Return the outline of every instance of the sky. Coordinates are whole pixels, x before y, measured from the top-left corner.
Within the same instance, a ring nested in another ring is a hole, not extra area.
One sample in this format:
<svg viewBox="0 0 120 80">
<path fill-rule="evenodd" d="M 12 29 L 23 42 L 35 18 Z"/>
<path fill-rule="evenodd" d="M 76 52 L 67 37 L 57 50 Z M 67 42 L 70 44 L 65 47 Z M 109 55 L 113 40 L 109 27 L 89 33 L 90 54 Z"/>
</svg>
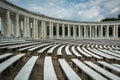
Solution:
<svg viewBox="0 0 120 80">
<path fill-rule="evenodd" d="M 11 2 L 16 5 L 26 9 L 33 12 L 43 14 L 47 16 L 68 20 L 83 21 L 90 22 L 94 22 L 98 21 L 97 22 L 107 17 L 110 18 L 108 17 L 113 17 L 117 18 L 118 14 L 120 14 L 120 0 L 9 0 L 7 1 Z"/>
</svg>

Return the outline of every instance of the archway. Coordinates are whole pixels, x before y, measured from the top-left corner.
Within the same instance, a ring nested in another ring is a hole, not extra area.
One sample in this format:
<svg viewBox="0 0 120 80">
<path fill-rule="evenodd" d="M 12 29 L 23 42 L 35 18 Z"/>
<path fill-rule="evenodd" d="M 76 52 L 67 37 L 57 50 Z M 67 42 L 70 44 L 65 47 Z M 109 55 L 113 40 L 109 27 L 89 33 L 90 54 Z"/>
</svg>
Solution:
<svg viewBox="0 0 120 80">
<path fill-rule="evenodd" d="M 59 29 L 59 35 L 62 36 L 62 26 L 60 26 Z"/>
<path fill-rule="evenodd" d="M 80 28 L 76 27 L 76 35 L 78 38 L 79 34 L 79 29 Z"/>
<path fill-rule="evenodd" d="M 47 36 L 49 36 L 49 26 L 47 26 Z"/>
<path fill-rule="evenodd" d="M 71 27 L 71 36 L 73 36 L 73 27 Z"/>
<path fill-rule="evenodd" d="M 120 37 L 120 24 L 118 27 L 118 37 Z"/>
<path fill-rule="evenodd" d="M 65 36 L 69 35 L 68 34 L 68 27 L 65 27 Z"/>
<path fill-rule="evenodd" d="M 103 30 L 103 35 L 105 38 L 106 33 L 106 29 L 104 25 Z"/>
<path fill-rule="evenodd" d="M 56 36 L 56 26 L 53 26 L 53 35 Z"/>
<path fill-rule="evenodd" d="M 82 27 L 82 35 L 84 38 L 84 27 Z"/>
<path fill-rule="evenodd" d="M 111 25 L 109 28 L 109 36 L 113 36 L 113 29 Z"/>
<path fill-rule="evenodd" d="M 0 18 L 0 37 L 2 33 L 2 27 L 1 16 Z"/>
</svg>

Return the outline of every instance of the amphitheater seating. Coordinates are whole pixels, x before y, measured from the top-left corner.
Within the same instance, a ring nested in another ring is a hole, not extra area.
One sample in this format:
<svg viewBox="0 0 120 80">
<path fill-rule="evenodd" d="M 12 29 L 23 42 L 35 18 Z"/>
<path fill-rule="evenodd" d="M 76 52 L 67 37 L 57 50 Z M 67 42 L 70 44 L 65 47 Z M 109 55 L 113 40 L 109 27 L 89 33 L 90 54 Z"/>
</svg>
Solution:
<svg viewBox="0 0 120 80">
<path fill-rule="evenodd" d="M 84 51 L 94 57 L 92 58 L 95 60 L 99 60 L 103 59 L 103 58 L 87 50 L 87 48 L 83 47 L 82 48 Z"/>
<path fill-rule="evenodd" d="M 115 58 L 114 52 L 112 55 L 108 55 L 110 54 L 112 53 L 106 53 L 106 50 L 104 53 L 104 50 L 97 49 L 100 50 L 102 52 L 103 52 L 104 55 L 107 55 L 112 56 L 116 61 L 120 61 L 120 58 L 116 57 Z M 113 56 L 113 55 L 114 55 L 114 56 Z"/>
<path fill-rule="evenodd" d="M 93 63 L 89 61 L 85 61 L 86 64 L 97 71 L 98 72 L 105 76 L 111 80 L 120 80 L 120 77 L 117 76 L 112 73 L 111 73 L 108 71 L 100 67 Z"/>
<path fill-rule="evenodd" d="M 66 59 L 59 59 L 59 62 L 61 67 L 67 78 L 65 79 L 70 80 L 82 80 L 74 71 L 65 60 Z"/>
<path fill-rule="evenodd" d="M 29 46 L 18 49 L 19 52 L 26 51 L 31 48 L 35 47 L 37 45 L 31 45 L 33 46 Z"/>
<path fill-rule="evenodd" d="M 120 65 L 118 64 L 111 64 L 113 65 L 119 68 L 120 68 Z"/>
<path fill-rule="evenodd" d="M 75 50 L 75 46 L 72 46 L 71 51 L 72 49 L 73 54 L 78 58 L 79 58 L 83 57 Z"/>
<path fill-rule="evenodd" d="M 12 53 L 7 53 L 0 55 L 0 60 L 1 60 L 12 55 Z"/>
<path fill-rule="evenodd" d="M 9 80 L 7 79 L 14 80 L 120 80 L 120 42 L 117 40 L 109 40 L 107 41 L 103 39 L 104 40 L 100 40 L 78 39 L 58 39 L 52 40 L 43 40 L 15 41 L 1 41 L 0 44 L 0 80 Z M 25 53 L 20 53 L 23 52 Z"/>
<path fill-rule="evenodd" d="M 57 53 L 57 55 L 60 59 L 62 56 L 62 49 L 66 46 L 64 45 L 63 45 L 59 47 Z"/>
<path fill-rule="evenodd" d="M 57 47 L 61 45 L 62 44 L 56 44 L 56 45 L 50 48 L 47 53 L 49 54 L 47 55 L 51 55 L 55 49 Z"/>
<path fill-rule="evenodd" d="M 0 73 L 1 73 L 14 63 L 25 55 L 26 54 L 19 54 L 11 58 L 0 64 Z"/>
<path fill-rule="evenodd" d="M 52 57 L 45 56 L 47 57 L 45 57 L 44 66 L 44 80 L 57 80 L 57 78 L 53 65 L 52 61 Z"/>
<path fill-rule="evenodd" d="M 113 56 L 118 57 L 120 58 L 120 55 L 113 52 L 107 50 L 103 50 L 99 49 L 100 50 L 103 52 L 104 52 Z"/>
<path fill-rule="evenodd" d="M 94 48 L 93 49 L 95 53 L 95 54 L 99 55 L 103 57 L 107 60 L 108 59 L 110 61 L 114 59 L 114 57 L 110 55 L 104 53 Z"/>
<path fill-rule="evenodd" d="M 38 56 L 32 56 L 29 60 L 20 71 L 17 75 L 14 80 L 29 80 L 30 75 L 35 64 L 35 63 L 38 58 Z"/>
<path fill-rule="evenodd" d="M 91 78 L 94 80 L 107 80 L 107 79 L 98 73 L 96 72 L 92 69 L 87 66 L 83 63 L 77 59 L 72 59 L 73 63 L 79 67 L 77 68 L 79 68 Z M 89 79 L 88 78 L 88 80 L 89 80 Z"/>
<path fill-rule="evenodd" d="M 103 65 L 103 66 L 108 68 L 112 70 L 118 72 L 116 73 L 120 73 L 120 68 L 118 68 L 106 62 L 102 61 L 98 61 L 99 64 Z"/>
<path fill-rule="evenodd" d="M 83 55 L 84 58 L 85 56 L 85 59 L 89 59 L 93 57 L 84 51 L 78 46 L 77 47 L 78 51 Z"/>
<path fill-rule="evenodd" d="M 67 56 L 71 56 L 72 54 L 69 49 L 70 45 L 67 45 L 65 48 L 66 54 Z"/>
<path fill-rule="evenodd" d="M 47 46 L 39 50 L 38 53 L 42 53 L 47 49 L 53 46 L 54 45 L 51 45 Z"/>
<path fill-rule="evenodd" d="M 120 54 L 120 51 L 116 50 L 110 50 L 110 51 L 115 53 Z"/>
<path fill-rule="evenodd" d="M 29 49 L 28 50 L 28 51 L 32 51 L 31 52 L 39 48 L 49 45 L 49 43 L 45 43 L 47 44 L 41 44 Z"/>
</svg>

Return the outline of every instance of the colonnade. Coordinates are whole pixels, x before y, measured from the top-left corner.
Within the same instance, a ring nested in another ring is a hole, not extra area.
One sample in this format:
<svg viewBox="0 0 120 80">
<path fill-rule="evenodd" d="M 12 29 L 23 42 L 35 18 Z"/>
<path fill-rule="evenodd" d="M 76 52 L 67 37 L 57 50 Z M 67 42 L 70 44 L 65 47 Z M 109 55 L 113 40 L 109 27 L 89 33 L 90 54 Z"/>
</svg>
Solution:
<svg viewBox="0 0 120 80">
<path fill-rule="evenodd" d="M 44 16 L 39 16 L 41 15 L 31 13 L 24 10 L 18 8 L 18 12 L 6 9 L 3 8 L 8 8 L 1 5 L 1 4 L 8 5 L 5 0 L 5 2 L 0 3 L 0 7 L 1 11 L 0 10 L 1 26 L 1 31 L 0 35 L 3 37 L 21 37 L 25 38 L 42 39 L 51 39 L 68 38 L 112 38 L 118 38 L 118 29 L 120 26 L 120 22 L 86 22 L 79 22 L 63 20 L 51 18 Z M 12 6 L 13 9 L 13 5 L 9 5 L 9 6 Z M 22 13 L 26 13 L 27 14 L 22 14 Z M 30 15 L 32 14 L 32 16 L 29 16 L 30 13 Z M 15 5 L 14 7 L 16 8 Z M 23 12 L 20 12 L 21 11 Z"/>
</svg>

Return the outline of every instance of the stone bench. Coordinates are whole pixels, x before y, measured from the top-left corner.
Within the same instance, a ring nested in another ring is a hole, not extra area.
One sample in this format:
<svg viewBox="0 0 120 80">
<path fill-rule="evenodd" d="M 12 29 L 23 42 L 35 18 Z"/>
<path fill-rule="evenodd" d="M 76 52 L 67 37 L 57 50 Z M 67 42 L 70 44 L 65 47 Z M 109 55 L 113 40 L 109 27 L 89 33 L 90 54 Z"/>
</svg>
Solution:
<svg viewBox="0 0 120 80">
<path fill-rule="evenodd" d="M 106 77 L 111 80 L 120 80 L 120 77 L 116 76 L 115 74 L 111 73 L 108 71 L 98 66 L 92 62 L 90 61 L 84 61 L 87 65 L 96 70 L 96 71 L 100 73 Z"/>
<path fill-rule="evenodd" d="M 71 49 L 73 53 L 77 58 L 81 58 L 82 57 L 75 49 L 75 45 L 71 47 Z"/>
<path fill-rule="evenodd" d="M 17 55 L 16 55 L 7 60 L 0 64 L 0 73 L 1 73 L 14 63 L 25 55 L 26 54 L 19 54 Z"/>
<path fill-rule="evenodd" d="M 69 65 L 65 60 L 66 59 L 59 59 L 59 63 L 61 68 L 65 74 L 66 78 L 66 80 L 82 80 L 75 72 Z"/>
<path fill-rule="evenodd" d="M 39 56 L 32 56 L 23 67 L 19 72 L 15 78 L 14 80 L 29 80 L 30 75 L 34 66 L 36 61 L 37 61 L 38 57 Z"/>
<path fill-rule="evenodd" d="M 102 65 L 105 69 L 109 70 L 110 68 L 110 71 L 114 73 L 119 76 L 120 76 L 120 68 L 114 66 L 104 61 L 98 61 L 99 65 Z"/>
<path fill-rule="evenodd" d="M 92 56 L 84 51 L 78 46 L 77 47 L 78 51 L 82 54 L 84 58 L 88 60 L 92 58 Z"/>
<path fill-rule="evenodd" d="M 62 57 L 62 49 L 66 46 L 64 45 L 63 45 L 59 47 L 57 51 L 57 57 L 60 58 Z"/>
<path fill-rule="evenodd" d="M 44 66 L 44 80 L 57 80 L 57 78 L 54 68 L 52 61 L 52 57 L 48 56 L 45 57 Z"/>
<path fill-rule="evenodd" d="M 9 57 L 13 54 L 11 53 L 7 53 L 0 55 L 0 60 L 4 59 L 5 58 Z"/>
<path fill-rule="evenodd" d="M 93 80 L 108 80 L 104 77 L 86 65 L 82 62 L 80 60 L 77 59 L 72 59 L 73 64 L 75 64 L 78 68 L 81 69 L 81 71 L 83 71 L 85 74 L 84 74 L 86 79 L 87 78 L 87 80 L 89 80 L 89 78 L 91 78 L 90 80 L 93 79 Z M 88 77 L 88 76 L 90 76 Z M 86 75 L 85 75 L 86 74 Z"/>
</svg>

